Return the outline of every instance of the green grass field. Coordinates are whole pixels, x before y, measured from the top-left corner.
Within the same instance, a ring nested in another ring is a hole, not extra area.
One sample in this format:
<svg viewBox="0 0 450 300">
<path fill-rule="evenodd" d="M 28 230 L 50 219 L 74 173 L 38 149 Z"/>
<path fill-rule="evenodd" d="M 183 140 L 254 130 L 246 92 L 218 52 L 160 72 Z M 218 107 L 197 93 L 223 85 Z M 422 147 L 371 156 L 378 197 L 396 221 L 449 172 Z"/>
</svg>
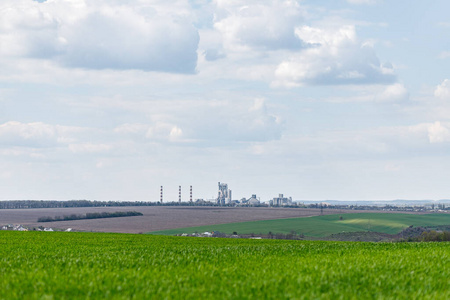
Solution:
<svg viewBox="0 0 450 300">
<path fill-rule="evenodd" d="M 161 231 L 150 232 L 150 234 L 155 234 L 172 235 L 184 233 L 189 233 L 211 231 L 218 231 L 229 234 L 236 232 L 239 234 L 247 234 L 252 233 L 256 234 L 279 233 L 289 233 L 292 231 L 312 237 L 323 237 L 338 233 L 349 232 L 369 231 L 394 234 L 411 225 L 416 226 L 425 226 L 450 225 L 450 214 L 428 214 L 424 215 L 406 214 L 374 213 L 358 213 L 356 214 L 339 214 L 322 216 L 284 219 L 224 224 L 185 228 Z M 341 215 L 344 220 L 339 220 Z"/>
<path fill-rule="evenodd" d="M 267 240 L 197 238 L 123 234 L 44 232 L 12 232 L 0 231 L 0 299 L 323 299 L 450 299 L 450 243 L 367 243 Z"/>
</svg>

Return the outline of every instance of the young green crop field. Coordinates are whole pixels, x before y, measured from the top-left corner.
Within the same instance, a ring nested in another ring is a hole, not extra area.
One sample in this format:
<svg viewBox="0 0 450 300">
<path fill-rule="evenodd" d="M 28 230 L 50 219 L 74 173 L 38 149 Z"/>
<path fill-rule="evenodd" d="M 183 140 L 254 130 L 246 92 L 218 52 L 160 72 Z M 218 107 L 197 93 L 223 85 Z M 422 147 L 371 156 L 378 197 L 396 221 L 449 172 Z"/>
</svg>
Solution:
<svg viewBox="0 0 450 300">
<path fill-rule="evenodd" d="M 369 243 L 302 241 L 199 238 L 123 234 L 46 232 L 14 232 L 0 231 L 0 299 L 323 299 L 450 299 L 450 243 Z"/>
<path fill-rule="evenodd" d="M 410 226 L 427 226 L 450 225 L 450 214 L 422 214 L 424 215 L 410 214 L 376 213 L 356 213 L 354 214 L 340 214 L 310 217 L 271 220 L 235 223 L 224 224 L 176 229 L 152 232 L 149 234 L 155 234 L 172 235 L 184 233 L 189 233 L 211 231 L 218 231 L 229 234 L 236 232 L 239 234 L 247 234 L 252 233 L 256 234 L 279 233 L 289 233 L 293 231 L 306 236 L 317 237 L 323 237 L 338 233 L 349 232 L 369 231 L 393 234 L 400 232 L 401 230 Z"/>
</svg>

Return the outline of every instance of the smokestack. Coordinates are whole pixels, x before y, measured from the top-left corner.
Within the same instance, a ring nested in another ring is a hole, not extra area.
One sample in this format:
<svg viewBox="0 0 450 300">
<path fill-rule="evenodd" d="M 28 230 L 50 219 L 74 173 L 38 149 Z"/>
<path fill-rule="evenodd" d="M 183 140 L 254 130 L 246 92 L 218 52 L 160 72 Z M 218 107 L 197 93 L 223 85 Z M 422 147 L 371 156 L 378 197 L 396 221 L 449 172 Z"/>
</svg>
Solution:
<svg viewBox="0 0 450 300">
<path fill-rule="evenodd" d="M 181 202 L 181 186 L 179 186 L 179 200 L 177 201 Z"/>
<path fill-rule="evenodd" d="M 163 186 L 161 186 L 160 191 L 160 202 L 163 203 Z"/>
<path fill-rule="evenodd" d="M 190 201 L 192 204 L 193 200 L 192 186 L 192 184 L 190 187 Z"/>
</svg>

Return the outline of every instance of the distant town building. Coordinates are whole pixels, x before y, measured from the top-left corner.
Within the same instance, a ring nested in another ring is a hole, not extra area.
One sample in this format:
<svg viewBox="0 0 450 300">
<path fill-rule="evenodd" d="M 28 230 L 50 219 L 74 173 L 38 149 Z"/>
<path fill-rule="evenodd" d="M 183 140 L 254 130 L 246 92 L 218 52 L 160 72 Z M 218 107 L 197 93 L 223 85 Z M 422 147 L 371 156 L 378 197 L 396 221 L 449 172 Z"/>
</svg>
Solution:
<svg viewBox="0 0 450 300">
<path fill-rule="evenodd" d="M 5 230 L 22 231 L 28 231 L 28 228 L 26 228 L 19 224 L 20 225 L 15 225 L 9 224 L 7 225 L 3 225 L 1 228 L 1 230 Z"/>
<path fill-rule="evenodd" d="M 274 198 L 270 201 L 270 205 L 273 206 L 284 206 L 293 205 L 292 198 L 293 197 L 285 198 L 283 194 L 279 194 L 279 196 L 275 198 Z"/>
<path fill-rule="evenodd" d="M 228 190 L 228 185 L 225 183 L 220 183 L 219 181 L 218 186 L 218 193 L 217 204 L 222 205 L 227 205 L 231 203 L 232 199 L 232 192 L 229 188 Z"/>
</svg>

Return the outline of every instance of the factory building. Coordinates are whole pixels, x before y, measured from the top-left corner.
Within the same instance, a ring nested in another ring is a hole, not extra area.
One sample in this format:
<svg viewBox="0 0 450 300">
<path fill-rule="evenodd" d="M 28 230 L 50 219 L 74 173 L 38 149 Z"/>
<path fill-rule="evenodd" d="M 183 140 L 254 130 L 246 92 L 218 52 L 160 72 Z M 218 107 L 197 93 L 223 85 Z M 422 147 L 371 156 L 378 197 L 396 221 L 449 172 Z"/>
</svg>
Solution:
<svg viewBox="0 0 450 300">
<path fill-rule="evenodd" d="M 273 206 L 286 206 L 291 205 L 293 204 L 292 199 L 292 197 L 286 198 L 285 198 L 283 194 L 279 194 L 279 196 L 275 198 L 272 199 L 274 200 L 270 200 L 270 205 Z"/>
<path fill-rule="evenodd" d="M 248 205 L 253 206 L 258 206 L 260 205 L 260 201 L 259 198 L 257 198 L 256 194 L 253 194 L 251 198 L 247 199 L 247 201 Z"/>
<path fill-rule="evenodd" d="M 228 185 L 225 183 L 220 183 L 219 181 L 218 186 L 218 193 L 217 204 L 222 205 L 228 205 L 231 203 L 232 199 L 232 192 L 229 188 L 228 190 Z"/>
<path fill-rule="evenodd" d="M 248 199 L 244 198 L 241 199 L 239 205 L 244 206 L 260 206 L 261 203 L 259 197 L 256 196 L 256 194 L 251 194 L 253 195 L 249 198 Z"/>
</svg>

